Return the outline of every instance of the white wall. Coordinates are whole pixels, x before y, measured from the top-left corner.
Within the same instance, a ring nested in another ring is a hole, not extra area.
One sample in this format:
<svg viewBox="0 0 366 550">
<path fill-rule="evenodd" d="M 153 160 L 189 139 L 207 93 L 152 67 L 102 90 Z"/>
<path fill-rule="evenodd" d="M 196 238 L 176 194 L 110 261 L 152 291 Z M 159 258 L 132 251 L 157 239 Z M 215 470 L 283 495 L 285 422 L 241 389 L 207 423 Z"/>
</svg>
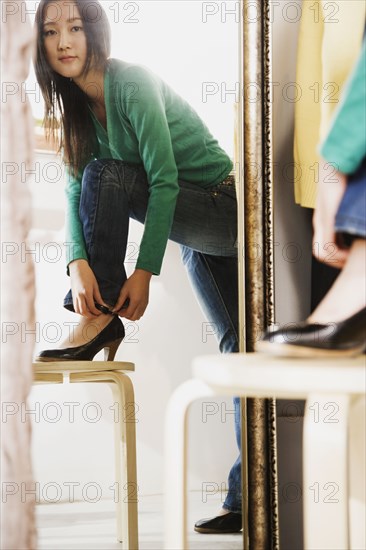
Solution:
<svg viewBox="0 0 366 550">
<path fill-rule="evenodd" d="M 275 321 L 281 325 L 305 319 L 309 313 L 310 303 L 311 248 L 311 211 L 294 204 L 293 151 L 293 131 L 296 84 L 296 64 L 297 42 L 302 5 L 301 0 L 295 2 L 274 2 L 273 33 L 273 77 L 274 87 L 273 120 L 274 146 L 273 150 L 274 162 L 274 230 L 275 252 Z M 279 417 L 277 424 L 279 494 L 279 512 L 280 544 L 282 549 L 302 548 L 302 501 L 291 502 L 286 499 L 281 488 L 294 484 L 302 485 L 301 452 L 298 447 L 301 441 L 302 423 L 291 424 L 285 417 Z"/>
<path fill-rule="evenodd" d="M 273 127 L 274 141 L 273 145 L 274 171 L 274 230 L 275 252 L 275 321 L 280 324 L 299 321 L 306 318 L 309 313 L 310 303 L 311 243 L 311 210 L 295 205 L 294 194 L 293 153 L 294 108 L 298 90 L 296 86 L 296 65 L 297 39 L 302 6 L 301 0 L 294 2 L 273 3 L 273 88 L 274 92 L 273 111 Z"/>
</svg>

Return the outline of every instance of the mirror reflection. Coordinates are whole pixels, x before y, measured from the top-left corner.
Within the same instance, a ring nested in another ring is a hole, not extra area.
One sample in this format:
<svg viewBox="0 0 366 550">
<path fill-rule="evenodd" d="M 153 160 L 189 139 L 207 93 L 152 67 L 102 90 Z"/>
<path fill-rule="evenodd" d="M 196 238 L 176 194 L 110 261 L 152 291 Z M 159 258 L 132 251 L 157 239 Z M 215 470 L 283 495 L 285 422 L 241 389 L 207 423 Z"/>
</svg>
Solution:
<svg viewBox="0 0 366 550">
<path fill-rule="evenodd" d="M 46 329 L 36 346 L 37 361 L 102 359 L 130 361 L 144 365 L 133 374 L 136 394 L 137 444 L 145 450 L 139 471 L 139 495 L 162 491 L 162 461 L 164 406 L 175 386 L 190 376 L 191 359 L 201 353 L 238 351 L 237 278 L 237 226 L 235 180 L 235 108 L 239 100 L 238 63 L 238 2 L 100 2 L 60 1 L 28 3 L 27 8 L 38 30 L 36 53 L 27 88 L 35 91 L 32 104 L 36 125 L 36 158 L 42 176 L 30 182 L 35 206 L 33 234 L 40 247 L 40 261 L 37 267 L 37 319 Z M 212 532 L 225 513 L 229 530 L 241 531 L 240 463 L 237 444 L 239 436 L 239 400 L 227 399 L 194 405 L 195 426 L 192 437 L 199 442 L 192 459 L 192 490 L 202 492 L 201 507 L 197 503 L 196 531 Z M 102 390 L 86 388 L 84 395 L 104 409 L 108 401 Z M 41 476 L 51 475 L 47 457 L 36 455 L 36 468 Z M 150 460 L 156 464 L 158 475 L 151 476 Z M 102 464 L 107 462 L 101 447 L 97 454 Z M 213 523 L 198 520 L 212 513 Z M 100 481 L 101 486 L 109 486 L 107 474 Z M 207 449 L 204 456 L 199 450 L 203 440 Z M 83 477 L 92 474 L 86 467 Z M 45 426 L 38 435 L 43 438 Z"/>
</svg>

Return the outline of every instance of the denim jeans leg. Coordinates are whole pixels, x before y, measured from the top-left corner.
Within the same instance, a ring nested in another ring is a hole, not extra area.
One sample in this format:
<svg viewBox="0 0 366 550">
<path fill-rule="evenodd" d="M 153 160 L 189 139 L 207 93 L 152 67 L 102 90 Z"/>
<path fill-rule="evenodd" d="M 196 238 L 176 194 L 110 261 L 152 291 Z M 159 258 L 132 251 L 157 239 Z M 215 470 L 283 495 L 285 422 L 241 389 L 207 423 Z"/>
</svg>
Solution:
<svg viewBox="0 0 366 550">
<path fill-rule="evenodd" d="M 89 264 L 96 277 L 103 300 L 111 307 L 115 304 L 122 286 L 126 278 L 124 263 L 128 237 L 129 221 L 129 198 L 123 180 L 123 164 L 109 159 L 93 161 L 86 166 L 83 176 L 79 211 L 80 219 L 82 223 Z M 64 299 L 64 307 L 73 311 L 71 290 Z"/>
<path fill-rule="evenodd" d="M 238 324 L 237 257 L 229 257 L 213 256 L 196 251 L 181 245 L 182 258 L 202 309 L 211 326 L 210 333 L 216 335 L 221 353 L 238 352 Z"/>
<path fill-rule="evenodd" d="M 354 173 L 349 175 L 347 186 L 336 215 L 335 224 L 335 230 L 337 234 L 337 238 L 338 244 L 347 248 L 351 245 L 354 239 L 359 238 L 366 238 L 366 156 L 359 167 Z"/>
<path fill-rule="evenodd" d="M 236 257 L 224 257 L 208 255 L 181 245 L 182 258 L 188 272 L 192 285 L 196 292 L 198 299 L 206 317 L 212 325 L 210 333 L 214 332 L 219 343 L 219 348 L 222 353 L 238 352 L 238 270 Z M 240 454 L 230 471 L 228 481 L 228 493 L 222 508 L 241 514 L 241 458 Z M 235 427 L 237 443 L 240 451 L 240 436 L 241 432 L 240 417 L 240 398 L 234 397 L 235 415 Z"/>
<path fill-rule="evenodd" d="M 229 472 L 228 483 L 228 492 L 223 507 L 224 508 L 232 512 L 241 513 L 242 503 L 241 471 L 241 454 L 240 454 Z M 235 412 L 235 429 L 238 448 L 241 449 L 241 415 L 240 398 L 235 396 L 233 400 Z"/>
<path fill-rule="evenodd" d="M 180 181 L 180 190 L 177 201 L 172 228 L 169 238 L 179 244 L 203 253 L 207 256 L 232 257 L 237 258 L 236 242 L 237 238 L 237 200 L 234 186 L 220 185 L 207 189 L 200 188 L 196 185 Z"/>
</svg>

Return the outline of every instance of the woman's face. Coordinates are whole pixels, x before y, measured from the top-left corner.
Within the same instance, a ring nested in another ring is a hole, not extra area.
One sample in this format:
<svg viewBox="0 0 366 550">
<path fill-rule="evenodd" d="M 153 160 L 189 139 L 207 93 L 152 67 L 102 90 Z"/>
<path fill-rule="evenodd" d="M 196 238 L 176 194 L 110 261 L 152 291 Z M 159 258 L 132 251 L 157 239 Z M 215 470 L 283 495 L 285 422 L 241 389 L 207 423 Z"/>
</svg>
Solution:
<svg viewBox="0 0 366 550">
<path fill-rule="evenodd" d="M 87 59 L 87 45 L 86 36 L 83 27 L 83 22 L 76 4 L 65 1 L 57 1 L 49 4 L 46 9 L 45 13 L 43 37 L 47 60 L 51 68 L 63 77 L 72 78 L 75 80 L 81 75 Z"/>
</svg>

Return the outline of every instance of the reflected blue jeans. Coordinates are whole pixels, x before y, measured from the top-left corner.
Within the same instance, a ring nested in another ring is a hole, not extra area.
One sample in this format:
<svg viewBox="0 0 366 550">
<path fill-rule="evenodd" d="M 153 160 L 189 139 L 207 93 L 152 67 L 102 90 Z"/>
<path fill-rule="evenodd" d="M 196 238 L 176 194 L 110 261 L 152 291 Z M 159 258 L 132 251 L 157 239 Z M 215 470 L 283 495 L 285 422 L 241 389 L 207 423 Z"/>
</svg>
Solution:
<svg viewBox="0 0 366 550">
<path fill-rule="evenodd" d="M 194 184 L 179 180 L 179 192 L 171 231 L 169 239 L 180 244 L 183 261 L 200 304 L 218 339 L 220 351 L 225 353 L 238 351 L 238 284 L 236 239 L 237 235 L 237 204 L 235 185 L 219 184 L 206 190 Z M 89 264 L 95 275 L 104 301 L 112 306 L 116 302 L 121 288 L 127 278 L 124 263 L 128 241 L 129 217 L 144 224 L 149 197 L 147 177 L 143 166 L 112 159 L 94 160 L 86 166 L 83 174 L 79 213 L 88 255 Z M 229 473 L 228 492 L 223 507 L 234 512 L 241 513 L 241 462 L 240 455 Z M 234 397 L 236 438 L 240 450 L 240 399 Z M 64 307 L 73 311 L 72 295 L 70 290 L 64 301 Z"/>
<path fill-rule="evenodd" d="M 347 247 L 351 245 L 352 241 L 356 238 L 366 238 L 366 156 L 356 171 L 348 176 L 347 186 L 336 215 L 335 224 L 335 230 L 337 234 L 338 244 Z"/>
</svg>

